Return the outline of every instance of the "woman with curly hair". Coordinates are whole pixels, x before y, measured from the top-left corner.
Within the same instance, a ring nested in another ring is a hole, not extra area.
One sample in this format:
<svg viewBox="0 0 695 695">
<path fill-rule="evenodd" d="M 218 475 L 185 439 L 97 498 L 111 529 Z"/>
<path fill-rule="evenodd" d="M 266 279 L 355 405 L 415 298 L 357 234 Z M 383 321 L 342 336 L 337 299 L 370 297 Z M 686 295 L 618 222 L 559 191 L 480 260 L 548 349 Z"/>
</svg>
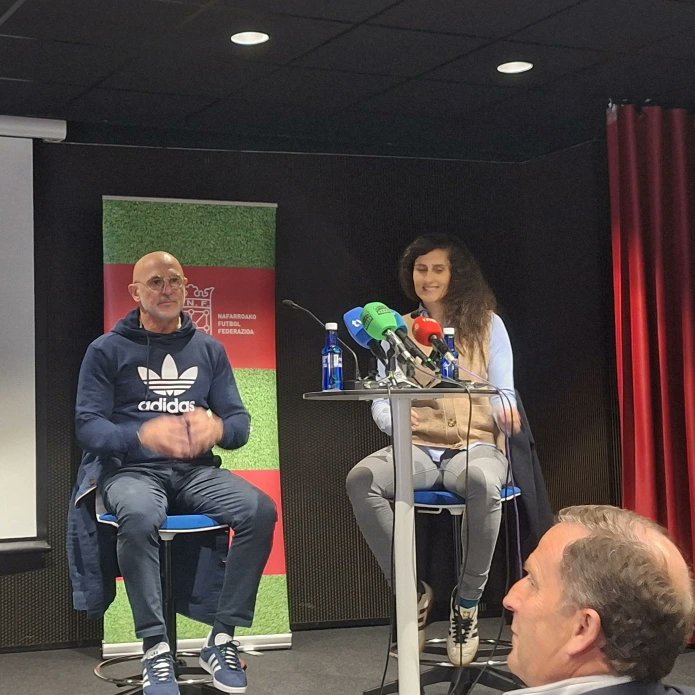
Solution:
<svg viewBox="0 0 695 695">
<path fill-rule="evenodd" d="M 501 491 L 509 479 L 509 467 L 505 452 L 505 437 L 519 430 L 519 418 L 514 397 L 513 360 L 509 337 L 502 321 L 496 313 L 495 297 L 474 258 L 458 239 L 442 235 L 424 235 L 411 242 L 402 255 L 399 268 L 400 285 L 408 298 L 419 303 L 420 312 L 455 330 L 455 340 L 459 354 L 460 378 L 491 383 L 499 389 L 498 395 L 415 400 L 411 411 L 414 489 L 447 489 L 467 499 L 462 531 L 463 561 L 457 586 L 452 593 L 449 635 L 447 641 L 448 656 L 453 665 L 464 666 L 474 659 L 479 643 L 477 623 L 478 604 L 487 580 L 501 521 Z M 392 447 L 388 446 L 364 458 L 348 474 L 346 485 L 358 525 L 386 578 L 391 581 L 391 545 L 393 513 L 390 501 L 394 495 L 394 472 Z M 424 630 L 433 599 L 430 587 L 419 581 L 418 602 L 419 643 L 422 649 L 425 641 Z M 372 415 L 378 427 L 391 436 L 391 414 L 388 400 L 377 400 L 372 404 Z M 407 314 L 403 317 L 410 330 L 414 320 Z M 419 345 L 426 352 L 430 346 Z"/>
</svg>

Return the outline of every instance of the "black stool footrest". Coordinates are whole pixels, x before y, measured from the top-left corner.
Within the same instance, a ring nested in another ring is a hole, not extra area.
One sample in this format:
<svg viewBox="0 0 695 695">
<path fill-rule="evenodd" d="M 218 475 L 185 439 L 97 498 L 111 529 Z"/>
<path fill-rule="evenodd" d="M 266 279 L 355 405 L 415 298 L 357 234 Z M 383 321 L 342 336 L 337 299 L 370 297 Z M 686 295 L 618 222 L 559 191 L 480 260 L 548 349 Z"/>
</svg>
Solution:
<svg viewBox="0 0 695 695">
<path fill-rule="evenodd" d="M 204 685 L 212 683 L 212 677 L 208 672 L 198 665 L 189 665 L 184 661 L 185 657 L 198 659 L 200 653 L 196 651 L 178 651 L 175 655 L 175 668 L 179 685 Z M 99 679 L 110 682 L 119 687 L 132 686 L 139 686 L 131 692 L 136 693 L 142 687 L 142 676 L 140 671 L 137 675 L 120 677 L 109 675 L 106 670 L 117 665 L 134 661 L 141 662 L 141 654 L 109 658 L 102 661 L 94 668 L 94 673 Z M 129 695 L 128 693 L 122 692 L 118 695 Z"/>
</svg>

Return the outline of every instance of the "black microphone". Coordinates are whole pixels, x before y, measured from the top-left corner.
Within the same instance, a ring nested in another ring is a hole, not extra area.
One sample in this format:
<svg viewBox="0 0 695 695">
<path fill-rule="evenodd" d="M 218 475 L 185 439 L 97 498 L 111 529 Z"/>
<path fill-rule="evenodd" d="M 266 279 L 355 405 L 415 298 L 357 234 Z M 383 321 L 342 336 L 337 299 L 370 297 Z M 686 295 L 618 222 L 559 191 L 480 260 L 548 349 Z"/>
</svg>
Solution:
<svg viewBox="0 0 695 695">
<path fill-rule="evenodd" d="M 434 371 L 438 371 L 439 367 L 433 358 L 427 355 L 410 339 L 406 325 L 401 315 L 394 311 L 394 315 L 397 321 L 398 325 L 395 331 L 412 355 L 421 360 L 422 364 Z"/>
<path fill-rule="evenodd" d="M 426 313 L 425 309 L 421 307 L 417 309 L 410 313 L 410 318 L 415 319 L 420 316 Z"/>
<path fill-rule="evenodd" d="M 289 299 L 283 299 L 282 304 L 293 309 L 301 311 L 308 315 L 324 329 L 325 329 L 325 322 L 321 321 L 313 312 Z M 337 337 L 338 341 L 353 357 L 355 364 L 355 388 L 361 388 L 358 385 L 362 380 L 357 356 L 353 349 L 346 344 L 338 335 Z"/>
</svg>

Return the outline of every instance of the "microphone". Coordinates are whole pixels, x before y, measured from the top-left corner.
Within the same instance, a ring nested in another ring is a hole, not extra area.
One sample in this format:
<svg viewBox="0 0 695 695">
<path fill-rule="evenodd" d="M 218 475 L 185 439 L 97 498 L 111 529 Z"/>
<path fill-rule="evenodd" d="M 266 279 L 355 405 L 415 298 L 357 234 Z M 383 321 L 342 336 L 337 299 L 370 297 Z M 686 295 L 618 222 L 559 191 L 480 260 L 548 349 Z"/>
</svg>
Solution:
<svg viewBox="0 0 695 695">
<path fill-rule="evenodd" d="M 371 352 L 374 357 L 385 365 L 387 364 L 387 357 L 379 341 L 372 338 L 369 335 L 364 329 L 361 318 L 363 307 L 356 307 L 344 313 L 343 318 L 346 327 L 351 336 L 357 344 Z"/>
<path fill-rule="evenodd" d="M 283 299 L 282 304 L 293 309 L 301 311 L 308 315 L 324 329 L 325 329 L 325 323 L 319 319 L 316 315 L 306 308 L 288 299 Z M 339 343 L 352 355 L 355 363 L 355 388 L 361 388 L 357 385 L 362 381 L 357 354 L 338 336 L 337 338 Z"/>
<path fill-rule="evenodd" d="M 417 309 L 410 313 L 410 318 L 414 319 L 424 314 L 425 314 L 426 310 L 421 307 Z"/>
<path fill-rule="evenodd" d="M 417 364 L 413 356 L 399 336 L 396 332 L 398 325 L 394 312 L 381 302 L 370 302 L 364 306 L 361 318 L 365 330 L 369 336 L 376 340 L 387 340 L 394 350 L 406 360 L 412 364 Z"/>
<path fill-rule="evenodd" d="M 403 318 L 399 313 L 394 311 L 394 315 L 396 319 L 397 323 L 396 333 L 401 339 L 410 352 L 421 361 L 423 365 L 434 371 L 438 371 L 439 367 L 435 360 L 433 360 L 431 356 L 426 355 L 410 337 L 408 333 L 407 327 Z"/>
<path fill-rule="evenodd" d="M 443 331 L 439 323 L 430 317 L 418 316 L 413 323 L 413 334 L 418 342 L 425 344 L 431 344 L 434 348 L 445 360 L 451 364 L 457 364 L 456 358 L 450 351 L 446 343 L 443 338 Z"/>
</svg>

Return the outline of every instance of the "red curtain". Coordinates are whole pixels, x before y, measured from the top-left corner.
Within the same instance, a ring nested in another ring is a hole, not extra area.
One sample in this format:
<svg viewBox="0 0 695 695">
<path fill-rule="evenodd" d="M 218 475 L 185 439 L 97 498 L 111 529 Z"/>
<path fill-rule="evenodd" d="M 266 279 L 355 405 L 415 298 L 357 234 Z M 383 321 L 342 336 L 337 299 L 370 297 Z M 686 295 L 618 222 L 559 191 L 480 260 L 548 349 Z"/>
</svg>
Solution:
<svg viewBox="0 0 695 695">
<path fill-rule="evenodd" d="M 682 109 L 625 106 L 610 106 L 607 117 L 617 361 L 623 467 L 623 505 L 663 524 L 690 558 L 695 556 L 695 240 L 695 118 Z"/>
</svg>

